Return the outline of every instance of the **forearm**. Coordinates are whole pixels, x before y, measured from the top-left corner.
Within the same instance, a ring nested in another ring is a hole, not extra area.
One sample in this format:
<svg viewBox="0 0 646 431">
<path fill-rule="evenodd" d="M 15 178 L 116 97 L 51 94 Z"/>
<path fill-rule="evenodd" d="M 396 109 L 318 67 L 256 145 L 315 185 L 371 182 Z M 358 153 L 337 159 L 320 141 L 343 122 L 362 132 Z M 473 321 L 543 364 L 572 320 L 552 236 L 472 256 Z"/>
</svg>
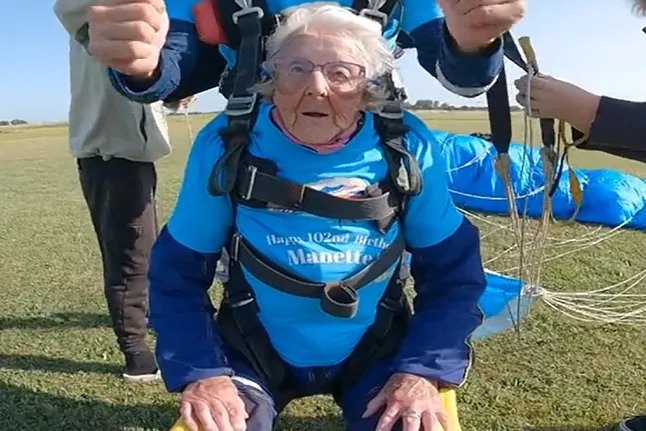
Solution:
<svg viewBox="0 0 646 431">
<path fill-rule="evenodd" d="M 393 372 L 403 372 L 422 376 L 437 382 L 443 386 L 459 386 L 464 382 L 472 361 L 472 349 L 469 343 L 471 335 L 483 323 L 483 315 L 477 304 L 486 287 L 485 273 L 481 263 L 480 244 L 478 230 L 465 218 L 460 226 L 453 235 L 436 245 L 420 249 L 412 250 L 412 275 L 416 282 L 417 295 L 414 301 L 415 314 L 411 320 L 407 336 L 404 340 L 394 363 Z"/>
<path fill-rule="evenodd" d="M 201 379 L 223 375 L 232 375 L 233 371 L 227 367 L 227 361 L 222 349 L 223 344 L 213 317 L 215 311 L 208 295 L 208 290 L 212 283 L 219 254 L 202 254 L 183 246 L 174 239 L 166 226 L 161 232 L 151 252 L 151 266 L 149 271 L 150 289 L 150 323 L 157 334 L 157 344 L 156 351 L 158 363 L 167 389 L 171 392 L 181 391 L 187 384 Z"/>
<path fill-rule="evenodd" d="M 646 121 L 646 103 L 626 101 L 603 96 L 598 99 L 597 106 L 590 124 L 587 139 L 579 148 L 604 151 L 618 156 L 646 162 Z M 574 128 L 582 132 L 586 131 L 586 125 L 573 123 Z M 573 132 L 573 138 L 580 137 L 582 133 Z"/>
<path fill-rule="evenodd" d="M 182 79 L 191 75 L 194 69 L 198 54 L 198 38 L 193 24 L 188 22 L 171 20 L 171 28 L 161 52 L 157 69 L 148 77 L 131 77 L 113 69 L 108 69 L 108 76 L 114 88 L 126 98 L 139 103 L 151 103 L 167 99 L 179 86 Z"/>
<path fill-rule="evenodd" d="M 419 64 L 442 84 L 447 89 L 453 93 L 465 97 L 475 97 L 484 93 L 492 86 L 502 69 L 504 57 L 501 40 L 497 40 L 489 47 L 478 53 L 465 53 L 460 50 L 448 31 L 443 18 L 427 22 L 416 29 L 410 35 L 417 49 Z"/>
</svg>

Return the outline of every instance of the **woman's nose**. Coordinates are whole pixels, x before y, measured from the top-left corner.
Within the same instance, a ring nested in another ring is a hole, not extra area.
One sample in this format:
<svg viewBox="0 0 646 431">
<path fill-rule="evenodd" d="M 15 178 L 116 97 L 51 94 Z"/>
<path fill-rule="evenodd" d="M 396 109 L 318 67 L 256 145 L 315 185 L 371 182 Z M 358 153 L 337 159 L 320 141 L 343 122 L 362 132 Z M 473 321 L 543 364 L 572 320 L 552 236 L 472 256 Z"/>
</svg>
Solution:
<svg viewBox="0 0 646 431">
<path fill-rule="evenodd" d="M 324 76 L 322 72 L 318 70 L 314 70 L 311 74 L 308 81 L 307 90 L 307 94 L 311 96 L 318 97 L 324 97 L 328 95 L 329 90 L 327 81 Z"/>
</svg>

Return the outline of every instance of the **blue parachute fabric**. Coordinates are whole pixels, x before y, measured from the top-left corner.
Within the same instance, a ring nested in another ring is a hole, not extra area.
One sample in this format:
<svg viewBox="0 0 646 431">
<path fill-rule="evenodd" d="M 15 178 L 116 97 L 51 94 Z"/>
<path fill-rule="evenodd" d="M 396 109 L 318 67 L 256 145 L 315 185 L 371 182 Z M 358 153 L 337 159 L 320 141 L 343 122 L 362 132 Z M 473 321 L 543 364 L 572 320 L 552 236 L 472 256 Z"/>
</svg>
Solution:
<svg viewBox="0 0 646 431">
<path fill-rule="evenodd" d="M 440 138 L 449 176 L 449 186 L 456 205 L 467 210 L 500 215 L 509 214 L 503 183 L 495 171 L 494 164 L 496 152 L 491 143 L 485 139 L 477 136 L 440 132 Z M 575 169 L 574 172 L 581 183 L 583 202 L 574 221 L 612 227 L 620 226 L 646 231 L 646 180 L 614 170 L 602 169 Z M 542 207 L 544 176 L 538 147 L 527 147 L 513 142 L 509 150 L 511 179 L 517 199 L 517 209 L 533 218 L 540 217 Z M 554 218 L 567 221 L 574 213 L 575 205 L 570 192 L 568 172 L 570 168 L 566 164 L 552 201 Z"/>
<path fill-rule="evenodd" d="M 440 141 L 449 179 L 449 186 L 454 201 L 458 207 L 471 211 L 491 214 L 508 215 L 508 204 L 503 183 L 495 171 L 494 161 L 497 154 L 491 142 L 480 136 L 437 132 Z M 646 231 L 646 180 L 614 170 L 600 169 L 573 169 L 582 187 L 583 202 L 574 221 L 612 227 L 621 226 Z M 522 283 L 519 279 L 487 271 L 487 288 L 480 300 L 480 306 L 486 319 L 474 335 L 475 340 L 483 340 L 494 334 L 509 330 L 529 314 L 530 298 L 521 293 Z M 520 212 L 534 218 L 541 216 L 545 178 L 543 173 L 539 147 L 527 147 L 513 142 L 509 151 L 511 180 L 517 200 L 517 207 Z M 554 218 L 562 220 L 570 219 L 575 212 L 575 204 L 570 191 L 568 171 L 570 167 L 565 165 L 552 202 Z"/>
<path fill-rule="evenodd" d="M 487 287 L 480 299 L 479 304 L 485 318 L 483 323 L 474 334 L 474 339 L 479 340 L 483 340 L 494 334 L 502 332 L 512 328 L 521 320 L 529 314 L 529 299 L 526 295 L 521 295 L 522 288 L 522 284 L 518 279 L 500 274 L 488 270 L 486 274 L 487 283 Z M 517 305 L 520 300 L 520 307 Z"/>
</svg>

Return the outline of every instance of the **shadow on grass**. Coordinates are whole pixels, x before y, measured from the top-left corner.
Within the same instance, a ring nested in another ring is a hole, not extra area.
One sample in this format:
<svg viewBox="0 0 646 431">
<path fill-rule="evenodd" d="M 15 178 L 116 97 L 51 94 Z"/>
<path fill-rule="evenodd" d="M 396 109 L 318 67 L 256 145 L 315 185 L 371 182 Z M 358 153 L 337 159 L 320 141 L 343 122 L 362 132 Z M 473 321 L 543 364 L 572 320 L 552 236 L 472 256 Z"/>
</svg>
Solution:
<svg viewBox="0 0 646 431">
<path fill-rule="evenodd" d="M 121 368 L 113 364 L 97 362 L 83 362 L 65 358 L 57 358 L 35 355 L 0 354 L 0 369 L 32 371 L 36 370 L 40 371 L 62 373 L 76 373 L 80 372 L 87 373 L 110 374 L 117 374 L 121 372 Z"/>
<path fill-rule="evenodd" d="M 55 313 L 45 316 L 23 317 L 0 317 L 0 330 L 17 329 L 65 329 L 78 328 L 78 329 L 111 327 L 107 314 L 76 312 L 65 312 L 63 313 Z"/>
<path fill-rule="evenodd" d="M 75 399 L 0 382 L 0 417 L 9 429 L 37 431 L 65 430 L 72 431 L 98 430 L 105 431 L 129 430 L 166 431 L 172 426 L 177 414 L 177 405 L 172 402 L 153 404 L 113 404 L 101 400 Z M 294 417 L 281 415 L 278 431 L 342 431 L 339 418 L 330 416 L 312 418 Z"/>
</svg>

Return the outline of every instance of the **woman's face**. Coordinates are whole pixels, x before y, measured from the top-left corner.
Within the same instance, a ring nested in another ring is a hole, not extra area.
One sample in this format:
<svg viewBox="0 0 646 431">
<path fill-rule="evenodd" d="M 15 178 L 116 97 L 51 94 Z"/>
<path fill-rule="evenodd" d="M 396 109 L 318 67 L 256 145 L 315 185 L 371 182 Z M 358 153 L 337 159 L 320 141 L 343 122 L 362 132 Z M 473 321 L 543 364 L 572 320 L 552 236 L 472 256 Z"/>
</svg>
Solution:
<svg viewBox="0 0 646 431">
<path fill-rule="evenodd" d="M 305 34 L 294 37 L 269 61 L 268 66 L 275 82 L 273 101 L 287 129 L 299 140 L 307 144 L 322 144 L 330 141 L 357 121 L 362 105 L 365 77 L 365 67 L 355 46 L 356 42 L 336 35 L 330 31 Z"/>
</svg>

